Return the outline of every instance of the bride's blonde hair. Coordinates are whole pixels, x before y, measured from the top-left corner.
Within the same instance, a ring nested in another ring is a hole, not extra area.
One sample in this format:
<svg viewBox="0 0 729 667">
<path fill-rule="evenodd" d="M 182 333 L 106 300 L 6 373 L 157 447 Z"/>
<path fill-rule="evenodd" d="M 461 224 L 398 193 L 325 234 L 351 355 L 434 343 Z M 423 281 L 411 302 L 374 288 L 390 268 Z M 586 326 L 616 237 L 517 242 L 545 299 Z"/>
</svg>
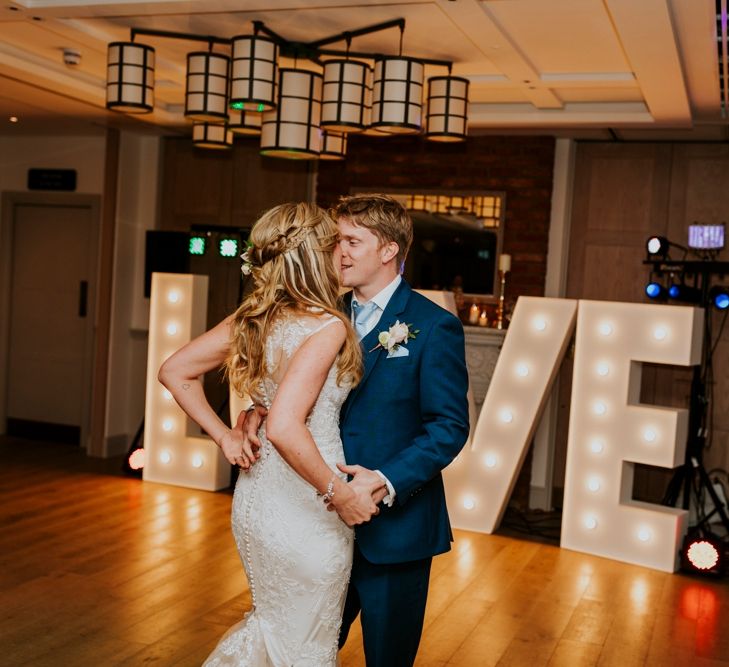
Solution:
<svg viewBox="0 0 729 667">
<path fill-rule="evenodd" d="M 260 385 L 267 373 L 265 357 L 265 342 L 279 316 L 290 314 L 311 315 L 311 308 L 319 309 L 340 319 L 347 328 L 346 340 L 337 359 L 337 382 L 358 382 L 362 375 L 362 356 L 360 346 L 350 322 L 340 310 L 339 281 L 332 254 L 337 242 L 338 232 L 336 223 L 326 212 L 315 204 L 303 203 L 288 203 L 274 207 L 259 218 L 250 233 L 248 255 L 254 288 L 233 315 L 230 355 L 226 361 L 226 374 L 231 385 L 241 394 L 247 394 L 255 400 L 261 400 Z"/>
</svg>

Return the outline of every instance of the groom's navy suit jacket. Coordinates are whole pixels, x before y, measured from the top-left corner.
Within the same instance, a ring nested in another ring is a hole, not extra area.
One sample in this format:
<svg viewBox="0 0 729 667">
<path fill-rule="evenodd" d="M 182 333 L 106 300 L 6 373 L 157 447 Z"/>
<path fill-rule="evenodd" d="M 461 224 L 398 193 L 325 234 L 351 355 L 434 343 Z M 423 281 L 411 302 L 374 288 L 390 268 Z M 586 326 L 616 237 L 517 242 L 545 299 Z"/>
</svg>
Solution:
<svg viewBox="0 0 729 667">
<path fill-rule="evenodd" d="M 469 433 L 467 394 L 468 383 L 463 328 L 457 318 L 416 292 L 403 280 L 391 298 L 377 325 L 362 341 L 364 360 L 364 377 L 350 394 L 342 409 L 340 423 L 346 462 L 382 471 L 397 492 L 392 508 L 381 505 L 381 513 L 369 522 L 356 528 L 356 541 L 363 555 L 372 563 L 399 563 L 429 557 L 449 550 L 452 539 L 441 472 L 461 450 Z M 418 330 L 416 337 L 407 341 L 408 356 L 388 357 L 387 352 L 378 346 L 378 332 L 387 330 L 396 320 L 409 325 L 412 332 Z M 351 293 L 345 296 L 345 308 L 351 307 Z"/>
</svg>

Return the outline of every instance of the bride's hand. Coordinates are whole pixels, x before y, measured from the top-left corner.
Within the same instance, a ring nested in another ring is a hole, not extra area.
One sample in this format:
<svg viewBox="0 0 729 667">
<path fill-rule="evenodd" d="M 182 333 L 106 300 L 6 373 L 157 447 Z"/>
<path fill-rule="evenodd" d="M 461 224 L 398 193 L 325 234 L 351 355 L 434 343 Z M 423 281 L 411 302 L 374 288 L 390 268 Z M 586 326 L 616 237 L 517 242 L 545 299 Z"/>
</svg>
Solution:
<svg viewBox="0 0 729 667">
<path fill-rule="evenodd" d="M 240 466 L 242 469 L 247 470 L 254 464 L 258 457 L 258 448 L 250 442 L 244 433 L 242 427 L 245 417 L 245 413 L 241 413 L 234 428 L 225 432 L 218 443 L 225 457 L 231 464 Z"/>
</svg>

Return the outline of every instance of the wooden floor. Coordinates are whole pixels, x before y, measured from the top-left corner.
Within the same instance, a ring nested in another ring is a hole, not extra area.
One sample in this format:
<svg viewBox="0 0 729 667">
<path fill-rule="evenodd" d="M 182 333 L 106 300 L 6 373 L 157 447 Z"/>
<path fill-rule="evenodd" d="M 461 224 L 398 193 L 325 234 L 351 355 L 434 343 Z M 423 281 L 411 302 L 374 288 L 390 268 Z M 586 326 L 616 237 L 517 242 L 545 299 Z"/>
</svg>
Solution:
<svg viewBox="0 0 729 667">
<path fill-rule="evenodd" d="M 0 664 L 14 666 L 199 665 L 227 627 L 238 621 L 251 602 L 229 527 L 230 493 L 208 493 L 144 482 L 119 475 L 119 462 L 91 461 L 69 445 L 48 445 L 0 437 Z M 620 665 L 729 665 L 729 582 L 669 575 L 563 550 L 557 546 L 504 536 L 457 532 L 453 552 L 435 559 L 419 667 L 510 665 L 536 667 L 540 665 Z M 364 666 L 358 629 L 341 654 L 344 667 Z"/>
</svg>

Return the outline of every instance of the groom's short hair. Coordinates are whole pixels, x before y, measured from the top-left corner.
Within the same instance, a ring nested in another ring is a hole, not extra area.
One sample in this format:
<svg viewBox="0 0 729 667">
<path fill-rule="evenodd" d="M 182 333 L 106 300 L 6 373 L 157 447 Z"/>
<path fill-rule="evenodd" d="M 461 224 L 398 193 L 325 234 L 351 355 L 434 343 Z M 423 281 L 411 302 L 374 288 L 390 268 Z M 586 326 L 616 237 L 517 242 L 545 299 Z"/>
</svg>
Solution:
<svg viewBox="0 0 729 667">
<path fill-rule="evenodd" d="M 413 223 L 405 207 L 393 197 L 385 194 L 375 193 L 371 194 L 359 194 L 342 197 L 331 213 L 335 219 L 344 218 L 348 219 L 356 225 L 367 228 L 378 237 L 381 243 L 396 242 L 399 248 L 397 259 L 398 265 L 402 266 L 411 245 L 413 237 Z"/>
</svg>

